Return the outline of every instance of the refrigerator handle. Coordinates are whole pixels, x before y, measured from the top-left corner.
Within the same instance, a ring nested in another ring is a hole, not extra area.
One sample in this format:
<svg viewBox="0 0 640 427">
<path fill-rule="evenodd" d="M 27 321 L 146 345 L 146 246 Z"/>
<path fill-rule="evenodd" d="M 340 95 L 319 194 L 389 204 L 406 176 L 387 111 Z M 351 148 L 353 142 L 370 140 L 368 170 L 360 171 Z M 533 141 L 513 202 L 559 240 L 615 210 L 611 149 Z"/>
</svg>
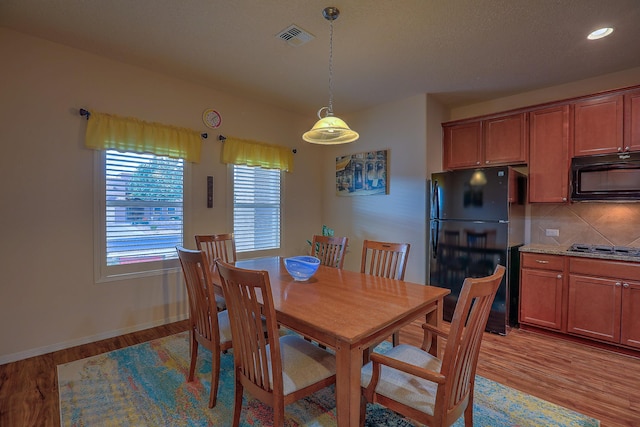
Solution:
<svg viewBox="0 0 640 427">
<path fill-rule="evenodd" d="M 432 198 L 431 203 L 432 215 L 432 219 L 440 219 L 439 198 L 439 190 L 438 181 L 434 180 L 432 184 Z"/>
<path fill-rule="evenodd" d="M 439 235 L 439 222 L 437 221 L 432 221 L 431 230 L 431 248 L 432 258 L 437 258 L 437 254 Z"/>
</svg>

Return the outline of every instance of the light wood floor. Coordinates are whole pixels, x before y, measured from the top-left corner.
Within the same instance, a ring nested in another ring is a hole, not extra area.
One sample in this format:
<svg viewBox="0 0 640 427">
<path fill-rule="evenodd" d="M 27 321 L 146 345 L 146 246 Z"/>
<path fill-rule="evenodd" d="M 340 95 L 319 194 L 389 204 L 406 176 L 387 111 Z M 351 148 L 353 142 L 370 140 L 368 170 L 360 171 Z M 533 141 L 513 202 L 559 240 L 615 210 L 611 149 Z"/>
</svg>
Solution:
<svg viewBox="0 0 640 427">
<path fill-rule="evenodd" d="M 601 421 L 601 427 L 640 427 L 640 359 L 566 341 L 533 332 L 514 329 L 506 337 L 486 333 L 483 341 L 477 374 L 563 406 L 597 418 Z M 56 367 L 58 365 L 186 330 L 187 324 L 183 321 L 143 331 L 47 354 L 0 366 L 0 427 L 56 427 L 60 425 Z M 418 345 L 421 341 L 421 330 L 417 323 L 402 329 L 401 341 Z"/>
</svg>

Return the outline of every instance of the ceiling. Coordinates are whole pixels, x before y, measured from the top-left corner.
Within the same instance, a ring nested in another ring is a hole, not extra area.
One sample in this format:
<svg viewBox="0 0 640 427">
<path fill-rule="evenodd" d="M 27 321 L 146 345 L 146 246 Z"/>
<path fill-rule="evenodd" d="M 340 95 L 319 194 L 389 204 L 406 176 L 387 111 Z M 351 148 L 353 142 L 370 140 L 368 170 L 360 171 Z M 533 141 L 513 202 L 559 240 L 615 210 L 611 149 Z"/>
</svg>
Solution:
<svg viewBox="0 0 640 427">
<path fill-rule="evenodd" d="M 0 25 L 12 29 L 238 95 L 246 96 L 304 114 L 314 114 L 329 99 L 329 22 L 322 17 L 325 6 L 337 6 L 342 14 L 334 23 L 333 52 L 334 111 L 339 115 L 422 93 L 432 93 L 450 108 L 597 76 L 640 66 L 640 0 L 323 0 L 13 0 L 1 0 L 0 5 Z M 310 41 L 294 48 L 276 35 L 293 24 L 316 37 Z M 585 35 L 601 26 L 612 26 L 616 31 L 606 39 L 588 42 Z"/>
</svg>

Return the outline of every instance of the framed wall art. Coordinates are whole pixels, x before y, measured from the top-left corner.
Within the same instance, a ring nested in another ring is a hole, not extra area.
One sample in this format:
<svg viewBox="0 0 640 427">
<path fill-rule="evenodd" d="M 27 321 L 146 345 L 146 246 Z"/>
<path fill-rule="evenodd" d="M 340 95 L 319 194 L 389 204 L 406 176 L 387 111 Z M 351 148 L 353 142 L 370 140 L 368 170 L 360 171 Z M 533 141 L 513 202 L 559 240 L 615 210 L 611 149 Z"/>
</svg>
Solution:
<svg viewBox="0 0 640 427">
<path fill-rule="evenodd" d="M 382 195 L 389 194 L 389 182 L 388 167 L 389 149 L 384 150 L 364 152 L 344 156 L 336 157 L 336 195 L 341 196 Z"/>
</svg>

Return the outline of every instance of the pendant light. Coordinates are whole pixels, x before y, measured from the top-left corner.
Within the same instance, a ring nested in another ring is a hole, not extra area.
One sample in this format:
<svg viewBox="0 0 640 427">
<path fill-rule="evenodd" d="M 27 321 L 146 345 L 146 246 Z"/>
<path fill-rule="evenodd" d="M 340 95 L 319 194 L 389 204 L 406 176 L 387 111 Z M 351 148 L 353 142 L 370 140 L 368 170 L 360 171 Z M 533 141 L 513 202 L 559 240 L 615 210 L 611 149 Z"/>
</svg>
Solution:
<svg viewBox="0 0 640 427">
<path fill-rule="evenodd" d="M 340 12 L 336 7 L 328 7 L 323 10 L 323 17 L 330 22 L 329 68 L 329 105 L 321 108 L 318 112 L 319 119 L 311 129 L 303 134 L 303 139 L 310 143 L 328 145 L 349 143 L 359 139 L 359 134 L 351 129 L 344 121 L 333 114 L 333 57 L 332 53 L 333 47 L 333 21 L 337 19 Z"/>
</svg>

